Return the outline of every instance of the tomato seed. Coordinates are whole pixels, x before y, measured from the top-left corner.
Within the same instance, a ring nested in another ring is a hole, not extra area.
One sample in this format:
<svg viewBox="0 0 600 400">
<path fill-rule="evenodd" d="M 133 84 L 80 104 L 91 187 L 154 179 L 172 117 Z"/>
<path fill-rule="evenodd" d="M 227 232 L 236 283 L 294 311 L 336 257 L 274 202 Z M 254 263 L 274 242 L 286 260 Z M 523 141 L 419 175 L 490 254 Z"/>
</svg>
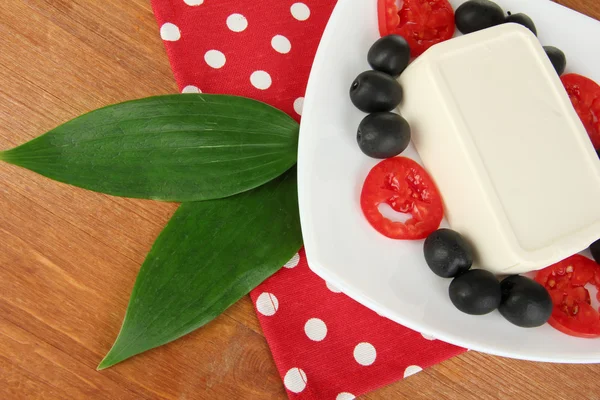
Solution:
<svg viewBox="0 0 600 400">
<path fill-rule="evenodd" d="M 574 269 L 572 265 L 570 265 L 566 267 L 566 272 L 569 273 L 573 273 Z"/>
</svg>

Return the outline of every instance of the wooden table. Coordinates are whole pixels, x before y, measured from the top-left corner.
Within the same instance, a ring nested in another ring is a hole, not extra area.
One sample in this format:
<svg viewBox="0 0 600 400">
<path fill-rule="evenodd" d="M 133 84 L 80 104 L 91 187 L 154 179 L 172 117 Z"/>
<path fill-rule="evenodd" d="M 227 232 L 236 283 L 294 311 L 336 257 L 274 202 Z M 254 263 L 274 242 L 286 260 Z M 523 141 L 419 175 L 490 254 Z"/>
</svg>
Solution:
<svg viewBox="0 0 600 400">
<path fill-rule="evenodd" d="M 117 335 L 137 271 L 152 243 L 177 206 L 173 204 L 116 198 L 70 187 L 5 164 L 0 164 L 0 399 L 286 399 L 285 391 L 248 298 L 244 298 L 211 324 L 179 340 L 99 373 L 94 369 Z M 148 0 L 5 0 L 0 6 L 0 149 L 9 148 L 33 138 L 82 113 L 114 102 L 177 91 Z M 600 399 L 600 365 L 556 365 L 517 361 L 470 352 L 433 367 L 408 379 L 369 394 L 363 399 Z M 600 3 L 595 0 L 561 0 L 563 4 L 600 19 Z"/>
</svg>

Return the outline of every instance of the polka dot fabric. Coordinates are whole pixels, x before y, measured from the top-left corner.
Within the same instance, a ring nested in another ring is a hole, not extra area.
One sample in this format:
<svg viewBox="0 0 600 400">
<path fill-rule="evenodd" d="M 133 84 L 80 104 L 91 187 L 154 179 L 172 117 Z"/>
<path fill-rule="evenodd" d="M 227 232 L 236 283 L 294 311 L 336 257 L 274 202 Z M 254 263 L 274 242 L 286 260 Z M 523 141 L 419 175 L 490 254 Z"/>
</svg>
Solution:
<svg viewBox="0 0 600 400">
<path fill-rule="evenodd" d="M 251 293 L 264 332 L 269 342 L 275 361 L 291 399 L 350 399 L 395 381 L 409 376 L 450 357 L 462 353 L 462 349 L 420 334 L 381 316 L 351 299 L 313 273 L 307 265 L 304 252 L 300 251 L 288 265 L 297 264 L 292 268 L 284 268 L 264 282 Z M 274 303 L 271 298 L 277 299 Z"/>
<path fill-rule="evenodd" d="M 217 93 L 241 95 L 269 103 L 299 120 L 302 102 L 298 99 L 303 97 L 313 58 L 323 30 L 335 4 L 335 0 L 304 0 L 300 2 L 289 0 L 269 0 L 253 1 L 231 0 L 152 0 L 152 4 L 180 91 L 189 86 L 197 87 L 202 93 Z"/>
<path fill-rule="evenodd" d="M 409 376 L 465 350 L 410 330 L 383 317 L 350 299 L 334 286 L 322 280 L 307 267 L 304 251 L 300 251 L 278 272 L 252 291 L 251 297 L 290 399 L 316 399 L 349 400 L 376 388 Z M 299 120 L 303 105 L 303 96 L 311 66 L 323 29 L 335 4 L 335 0 L 264 0 L 252 2 L 237 0 L 152 0 L 152 4 L 179 89 L 183 93 L 219 93 L 240 95 L 267 102 Z"/>
</svg>

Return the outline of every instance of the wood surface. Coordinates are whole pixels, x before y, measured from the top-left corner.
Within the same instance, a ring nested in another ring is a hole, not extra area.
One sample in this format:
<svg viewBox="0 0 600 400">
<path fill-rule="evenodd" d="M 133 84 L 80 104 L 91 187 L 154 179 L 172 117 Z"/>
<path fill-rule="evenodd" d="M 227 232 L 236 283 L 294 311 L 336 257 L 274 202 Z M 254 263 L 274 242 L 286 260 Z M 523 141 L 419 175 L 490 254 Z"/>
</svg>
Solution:
<svg viewBox="0 0 600 400">
<path fill-rule="evenodd" d="M 137 271 L 153 241 L 176 208 L 174 204 L 116 198 L 67 186 L 0 162 L 0 399 L 286 399 L 286 394 L 248 297 L 244 298 L 211 324 L 177 341 L 99 373 L 94 369 L 111 345 L 119 329 Z M 177 91 L 148 0 L 0 0 L 0 149 L 11 148 L 85 112 L 114 102 Z M 363 399 L 600 399 L 600 365 L 555 365 L 511 360 L 470 352 L 367 395 Z M 561 0 L 563 4 L 600 20 L 599 0 Z"/>
</svg>

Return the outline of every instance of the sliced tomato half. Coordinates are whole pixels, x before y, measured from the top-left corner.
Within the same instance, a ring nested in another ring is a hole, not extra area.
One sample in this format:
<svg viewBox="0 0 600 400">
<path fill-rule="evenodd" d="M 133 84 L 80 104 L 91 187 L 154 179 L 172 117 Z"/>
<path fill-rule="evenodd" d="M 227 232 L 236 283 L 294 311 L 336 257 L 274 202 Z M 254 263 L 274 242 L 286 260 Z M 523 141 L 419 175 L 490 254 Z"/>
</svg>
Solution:
<svg viewBox="0 0 600 400">
<path fill-rule="evenodd" d="M 396 4 L 396 0 L 378 0 L 378 17 L 379 29 L 381 36 L 396 34 L 403 36 L 409 44 L 412 57 L 416 57 L 435 44 L 452 38 L 455 32 L 454 13 L 453 8 L 447 0 L 401 0 L 400 10 Z"/>
<path fill-rule="evenodd" d="M 443 208 L 442 199 L 434 182 L 427 172 L 417 163 L 411 159 L 404 157 L 394 157 L 382 161 L 372 168 L 367 176 L 363 186 L 360 200 L 363 213 L 370 224 L 380 233 L 390 238 L 397 239 L 423 239 L 438 228 L 443 217 Z M 411 215 L 405 222 L 395 221 L 387 218 L 380 212 L 379 207 L 382 203 L 388 204 L 394 211 Z"/>
<path fill-rule="evenodd" d="M 577 74 L 568 74 L 561 76 L 562 82 L 578 115 L 582 122 L 590 138 L 595 149 L 600 149 L 600 85 L 588 78 Z"/>
<path fill-rule="evenodd" d="M 599 291 L 596 296 L 600 298 L 600 266 L 594 261 L 581 255 L 575 255 L 539 271 L 534 279 L 544 286 L 548 291 L 552 299 L 554 307 L 548 323 L 556 329 L 571 336 L 592 338 L 600 336 L 600 313 L 592 307 L 589 291 L 585 288 L 585 284 L 593 284 Z"/>
</svg>

